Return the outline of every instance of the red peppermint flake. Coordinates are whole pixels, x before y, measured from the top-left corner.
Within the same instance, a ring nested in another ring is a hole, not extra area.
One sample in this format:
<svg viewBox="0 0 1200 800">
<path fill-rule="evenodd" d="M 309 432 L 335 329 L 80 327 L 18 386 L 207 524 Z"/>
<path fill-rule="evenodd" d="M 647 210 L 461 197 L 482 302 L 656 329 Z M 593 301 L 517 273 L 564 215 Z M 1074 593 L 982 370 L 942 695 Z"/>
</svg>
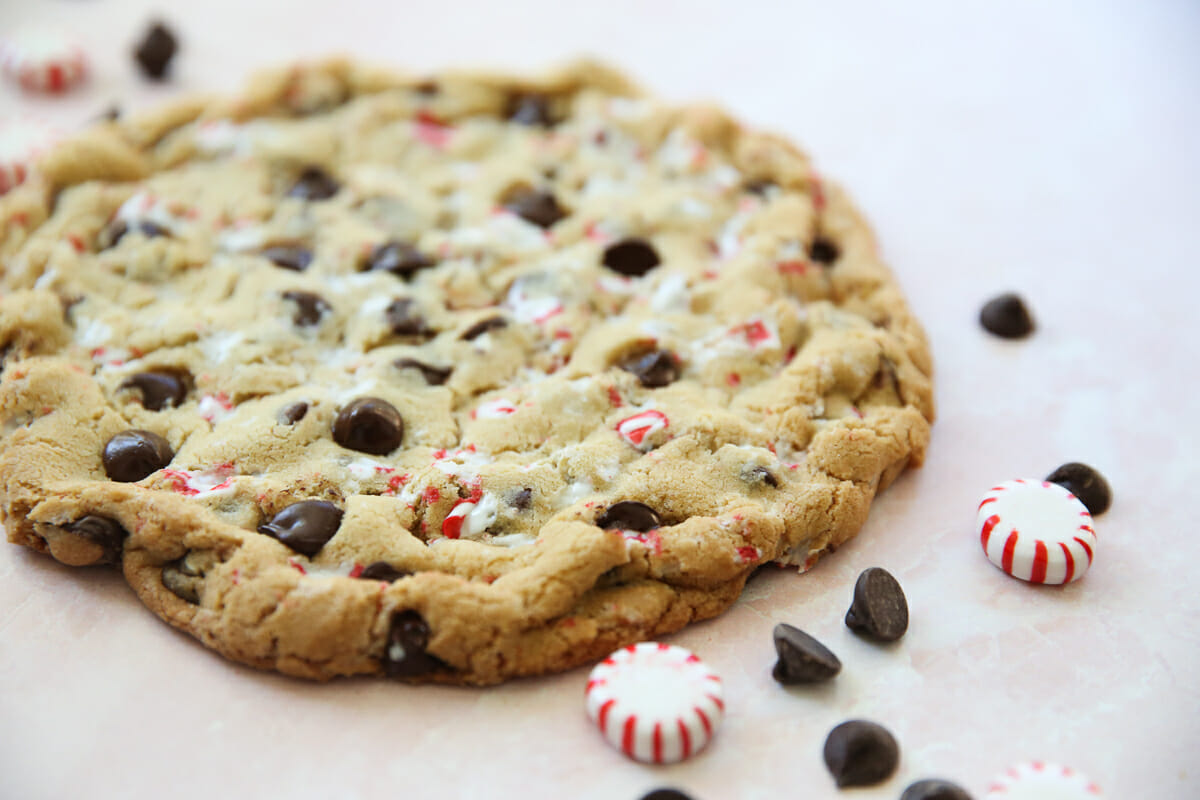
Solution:
<svg viewBox="0 0 1200 800">
<path fill-rule="evenodd" d="M 617 407 L 621 407 L 623 403 L 621 396 L 615 385 L 611 385 L 606 388 L 611 406 Z"/>
<path fill-rule="evenodd" d="M 306 575 L 307 571 L 303 565 L 298 562 L 293 558 L 290 558 L 288 564 L 294 568 L 302 575 Z"/>
<path fill-rule="evenodd" d="M 647 410 L 627 418 L 619 422 L 616 427 L 618 434 L 631 445 L 640 449 L 648 449 L 647 436 L 669 427 L 669 420 L 663 413 L 656 410 Z"/>
<path fill-rule="evenodd" d="M 423 498 L 427 504 L 432 504 L 440 501 L 441 497 L 440 490 L 435 486 L 430 485 L 426 487 L 423 493 Z"/>
<path fill-rule="evenodd" d="M 758 561 L 760 557 L 760 553 L 757 547 L 751 546 L 744 546 L 737 549 L 738 559 L 744 562 L 751 563 Z"/>
<path fill-rule="evenodd" d="M 418 139 L 429 146 L 440 150 L 446 147 L 453 132 L 453 127 L 433 114 L 425 110 L 420 110 L 415 117 L 415 132 Z"/>
<path fill-rule="evenodd" d="M 744 336 L 746 340 L 752 348 L 769 341 L 773 338 L 771 332 L 761 320 L 756 320 L 736 327 L 730 332 Z"/>
<path fill-rule="evenodd" d="M 365 569 L 363 565 L 359 563 L 355 563 L 352 568 L 347 577 L 358 578 L 362 573 Z"/>
<path fill-rule="evenodd" d="M 808 273 L 809 269 L 809 264 L 801 260 L 791 260 L 779 262 L 776 265 L 777 270 L 782 274 L 787 274 L 804 275 Z"/>
<path fill-rule="evenodd" d="M 737 373 L 731 372 L 726 376 L 726 380 L 727 384 L 731 387 L 735 387 L 739 386 L 741 382 L 741 376 Z"/>
</svg>

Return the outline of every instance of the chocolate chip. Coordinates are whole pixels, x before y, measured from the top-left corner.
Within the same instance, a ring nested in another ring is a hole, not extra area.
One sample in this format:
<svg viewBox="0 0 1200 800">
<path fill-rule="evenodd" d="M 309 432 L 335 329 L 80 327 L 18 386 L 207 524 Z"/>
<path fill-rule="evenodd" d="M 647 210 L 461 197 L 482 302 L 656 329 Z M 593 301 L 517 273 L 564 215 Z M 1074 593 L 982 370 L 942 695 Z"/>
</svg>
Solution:
<svg viewBox="0 0 1200 800">
<path fill-rule="evenodd" d="M 280 424 L 293 425 L 304 418 L 308 412 L 309 406 L 307 402 L 299 401 L 281 408 L 277 415 L 277 419 Z"/>
<path fill-rule="evenodd" d="M 158 411 L 168 407 L 176 407 L 182 405 L 188 393 L 188 380 L 191 376 L 185 371 L 173 371 L 155 371 L 138 373 L 126 379 L 120 385 L 121 389 L 132 388 L 140 391 L 142 404 L 147 410 Z"/>
<path fill-rule="evenodd" d="M 900 800 L 972 800 L 971 796 L 961 787 L 951 782 L 937 779 L 924 779 L 911 784 L 905 790 L 901 796 Z"/>
<path fill-rule="evenodd" d="M 404 421 L 394 406 L 381 398 L 363 397 L 352 401 L 339 412 L 333 424 L 333 437 L 340 447 L 376 455 L 385 455 L 395 450 L 403 439 Z"/>
<path fill-rule="evenodd" d="M 832 678 L 840 672 L 841 662 L 834 654 L 814 638 L 801 630 L 785 623 L 776 624 L 773 634 L 774 644 L 779 658 L 773 670 L 773 678 L 783 684 L 794 684 L 824 681 Z"/>
<path fill-rule="evenodd" d="M 501 329 L 507 326 L 508 322 L 505 318 L 498 316 L 493 316 L 476 322 L 460 335 L 459 340 L 470 341 L 490 331 Z"/>
<path fill-rule="evenodd" d="M 122 482 L 132 482 L 140 480 L 169 464 L 174 457 L 174 453 L 167 441 L 157 434 L 145 430 L 131 429 L 116 434 L 108 440 L 103 449 L 102 459 L 106 473 L 111 480 Z"/>
<path fill-rule="evenodd" d="M 1087 508 L 1092 515 L 1100 515 L 1109 509 L 1112 499 L 1110 486 L 1104 477 L 1097 471 L 1088 465 L 1077 462 L 1069 462 L 1055 469 L 1045 480 L 1061 485 L 1078 498 Z"/>
<path fill-rule="evenodd" d="M 542 228 L 549 228 L 568 214 L 558 203 L 554 195 L 548 191 L 533 189 L 526 187 L 519 187 L 507 193 L 501 202 L 506 209 L 529 222 Z"/>
<path fill-rule="evenodd" d="M 534 93 L 517 94 L 510 98 L 506 111 L 508 120 L 520 124 L 531 126 L 550 127 L 554 125 L 555 121 L 551 114 L 549 99 L 544 94 Z"/>
<path fill-rule="evenodd" d="M 836 262 L 840 255 L 839 249 L 835 243 L 828 239 L 818 235 L 811 244 L 810 249 L 810 259 L 816 262 L 827 265 L 831 265 Z"/>
<path fill-rule="evenodd" d="M 134 56 L 144 75 L 154 80 L 164 80 L 170 63 L 178 50 L 178 40 L 172 31 L 161 22 L 156 22 L 151 26 L 135 49 Z"/>
<path fill-rule="evenodd" d="M 431 634 L 428 625 L 416 611 L 406 610 L 398 613 L 393 617 L 384 654 L 383 663 L 385 674 L 390 677 L 411 677 L 425 674 L 443 666 L 441 661 L 425 652 Z"/>
<path fill-rule="evenodd" d="M 386 271 L 403 278 L 409 278 L 419 270 L 435 266 L 436 262 L 424 254 L 411 244 L 397 241 L 390 241 L 374 247 L 367 258 L 366 269 L 373 271 Z"/>
<path fill-rule="evenodd" d="M 746 192 L 761 197 L 766 197 L 770 189 L 777 187 L 779 185 L 770 179 L 755 179 L 746 182 L 743 187 Z"/>
<path fill-rule="evenodd" d="M 220 562 L 213 551 L 189 551 L 185 556 L 164 566 L 161 572 L 161 577 L 164 587 L 181 599 L 192 604 L 199 604 L 203 592 L 205 575 Z"/>
<path fill-rule="evenodd" d="M 524 487 L 515 493 L 510 500 L 510 505 L 519 511 L 526 511 L 532 506 L 532 489 L 528 487 Z"/>
<path fill-rule="evenodd" d="M 118 104 L 111 105 L 97 117 L 97 121 L 101 121 L 114 122 L 120 119 L 122 115 L 121 107 Z"/>
<path fill-rule="evenodd" d="M 642 797 L 641 800 L 693 800 L 690 796 L 678 790 L 671 788 L 663 788 L 654 790 Z"/>
<path fill-rule="evenodd" d="M 770 471 L 766 468 L 760 465 L 755 465 L 744 474 L 747 480 L 754 482 L 761 482 L 773 488 L 778 488 L 779 484 L 778 478 Z"/>
<path fill-rule="evenodd" d="M 278 267 L 298 272 L 304 272 L 312 262 L 312 251 L 303 246 L 289 244 L 287 245 L 277 245 L 268 247 L 261 251 L 261 255 L 274 263 Z"/>
<path fill-rule="evenodd" d="M 302 172 L 295 183 L 288 192 L 288 196 L 304 200 L 323 200 L 335 196 L 340 188 L 340 184 L 323 169 L 316 166 L 310 166 Z"/>
<path fill-rule="evenodd" d="M 107 248 L 115 247 L 130 230 L 129 225 L 124 220 L 116 220 L 107 227 L 106 232 L 108 243 Z M 168 230 L 153 222 L 146 220 L 135 223 L 134 229 L 147 238 L 151 238 L 170 235 Z"/>
<path fill-rule="evenodd" d="M 883 568 L 874 567 L 863 571 L 856 582 L 852 604 L 845 617 L 845 624 L 856 633 L 863 634 L 881 641 L 894 641 L 902 637 L 907 630 L 909 614 L 905 596 L 897 580 Z"/>
<path fill-rule="evenodd" d="M 596 521 L 597 526 L 607 529 L 618 529 L 645 532 L 660 527 L 660 521 L 656 512 L 646 504 L 635 501 L 621 501 L 611 505 L 600 514 Z"/>
<path fill-rule="evenodd" d="M 62 527 L 76 536 L 100 546 L 103 552 L 102 560 L 98 563 L 113 564 L 120 564 L 124 542 L 129 533 L 117 522 L 111 518 L 95 515 L 87 515 Z"/>
<path fill-rule="evenodd" d="M 444 368 L 433 366 L 412 358 L 405 357 L 396 360 L 392 363 L 399 369 L 413 368 L 419 370 L 428 385 L 443 385 L 448 379 L 452 372 L 452 368 L 448 367 Z"/>
<path fill-rule="evenodd" d="M 440 85 L 435 79 L 424 79 L 413 85 L 413 90 L 420 95 L 430 97 L 439 94 L 440 90 Z"/>
<path fill-rule="evenodd" d="M 602 257 L 602 263 L 610 269 L 625 276 L 636 277 L 643 276 L 662 262 L 653 246 L 646 240 L 639 238 L 627 238 L 607 247 Z"/>
<path fill-rule="evenodd" d="M 664 350 L 656 350 L 652 352 L 629 357 L 618 365 L 621 369 L 631 373 L 638 378 L 642 386 L 649 388 L 658 388 L 668 385 L 678 379 L 680 372 L 680 365 L 677 357 L 674 353 Z"/>
<path fill-rule="evenodd" d="M 866 720 L 851 720 L 838 725 L 828 735 L 824 748 L 824 760 L 839 788 L 875 785 L 883 781 L 892 775 L 898 765 L 899 749 L 895 738 L 882 726 Z"/>
<path fill-rule="evenodd" d="M 431 336 L 435 333 L 429 327 L 425 319 L 420 313 L 415 301 L 411 298 L 400 298 L 393 301 L 385 310 L 385 318 L 393 334 L 400 336 Z"/>
<path fill-rule="evenodd" d="M 979 322 L 986 330 L 999 337 L 1010 339 L 1022 338 L 1030 334 L 1034 329 L 1034 323 L 1029 312 L 1021 298 L 1014 293 L 1005 293 L 994 298 L 986 303 L 980 311 Z"/>
<path fill-rule="evenodd" d="M 319 500 L 304 500 L 288 506 L 276 514 L 270 521 L 259 526 L 258 532 L 275 538 L 293 550 L 306 556 L 312 557 L 336 534 L 343 518 L 343 511 L 330 502 Z"/>
<path fill-rule="evenodd" d="M 362 579 L 369 579 L 391 583 L 398 579 L 413 573 L 398 569 L 384 561 L 377 561 L 365 567 L 358 577 Z"/>
</svg>

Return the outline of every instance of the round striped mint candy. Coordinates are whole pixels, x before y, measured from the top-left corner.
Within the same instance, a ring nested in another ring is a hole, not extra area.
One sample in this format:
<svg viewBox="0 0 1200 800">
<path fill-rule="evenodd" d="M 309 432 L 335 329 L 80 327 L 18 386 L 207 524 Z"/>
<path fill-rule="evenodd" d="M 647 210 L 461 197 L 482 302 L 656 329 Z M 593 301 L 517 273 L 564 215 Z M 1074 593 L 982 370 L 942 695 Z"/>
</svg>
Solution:
<svg viewBox="0 0 1200 800">
<path fill-rule="evenodd" d="M 598 664 L 591 672 L 586 691 L 587 714 L 597 725 L 608 742 L 631 758 L 647 763 L 666 764 L 683 761 L 707 745 L 723 718 L 724 704 L 721 679 L 695 655 L 683 648 L 655 642 L 645 642 L 620 649 Z"/>
<path fill-rule="evenodd" d="M 27 90 L 49 93 L 60 93 L 68 91 L 83 81 L 88 73 L 87 57 L 80 43 L 71 35 L 56 29 L 24 28 L 18 30 L 4 42 L 0 57 L 5 73 Z"/>
<path fill-rule="evenodd" d="M 1091 516 L 1081 501 L 1060 485 L 1041 480 L 1018 479 L 993 486 L 978 506 L 977 526 L 983 550 L 991 562 L 1011 576 L 1034 583 L 1045 584 L 1064 584 L 1080 579 L 1091 565 L 1097 543 Z"/>
<path fill-rule="evenodd" d="M 1032 761 L 1011 767 L 993 780 L 986 796 L 987 800 L 1096 800 L 1102 796 L 1100 788 L 1085 776 L 1068 767 L 1040 761 Z"/>
</svg>

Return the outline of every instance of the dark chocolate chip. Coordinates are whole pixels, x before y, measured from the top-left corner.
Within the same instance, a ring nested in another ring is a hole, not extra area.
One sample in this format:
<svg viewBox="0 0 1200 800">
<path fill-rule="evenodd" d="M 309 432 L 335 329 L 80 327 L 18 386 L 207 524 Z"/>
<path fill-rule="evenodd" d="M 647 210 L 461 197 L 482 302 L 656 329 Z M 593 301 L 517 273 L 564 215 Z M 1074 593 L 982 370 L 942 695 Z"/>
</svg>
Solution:
<svg viewBox="0 0 1200 800">
<path fill-rule="evenodd" d="M 924 779 L 913 783 L 907 787 L 901 796 L 900 800 L 972 800 L 971 796 L 961 787 L 951 782 L 938 779 Z"/>
<path fill-rule="evenodd" d="M 811 683 L 831 679 L 840 672 L 841 662 L 834 654 L 814 638 L 801 630 L 785 623 L 776 624 L 773 634 L 774 644 L 779 658 L 773 670 L 773 678 L 783 684 Z"/>
<path fill-rule="evenodd" d="M 176 407 L 182 405 L 187 396 L 189 375 L 185 371 L 157 371 L 138 373 L 126 379 L 120 384 L 120 388 L 133 388 L 140 392 L 142 405 L 149 410 L 158 411 L 168 407 Z"/>
<path fill-rule="evenodd" d="M 322 168 L 315 166 L 309 166 L 302 172 L 288 192 L 288 196 L 304 200 L 323 200 L 335 196 L 340 188 L 340 184 Z"/>
<path fill-rule="evenodd" d="M 642 797 L 641 800 L 693 800 L 690 796 L 681 791 L 671 788 L 663 788 L 654 790 Z"/>
<path fill-rule="evenodd" d="M 906 598 L 897 580 L 887 571 L 881 568 L 874 567 L 863 571 L 856 582 L 852 604 L 845 617 L 845 623 L 851 630 L 881 641 L 894 641 L 902 637 L 907 629 L 909 617 Z"/>
<path fill-rule="evenodd" d="M 986 303 L 980 311 L 979 322 L 986 330 L 999 337 L 1010 339 L 1022 338 L 1030 334 L 1034 329 L 1034 323 L 1028 310 L 1021 298 L 1014 293 L 1005 293 L 994 298 Z"/>
<path fill-rule="evenodd" d="M 413 90 L 417 93 L 423 96 L 430 97 L 439 94 L 440 90 L 440 85 L 435 79 L 424 79 L 413 86 Z"/>
<path fill-rule="evenodd" d="M 433 266 L 437 263 L 411 244 L 397 241 L 390 241 L 374 247 L 366 259 L 366 269 L 372 271 L 386 271 L 403 278 L 409 278 L 418 271 Z"/>
<path fill-rule="evenodd" d="M 161 572 L 161 579 L 164 587 L 181 599 L 194 605 L 199 604 L 203 583 L 197 576 L 180 568 L 185 560 L 181 559 L 164 565 Z"/>
<path fill-rule="evenodd" d="M 108 440 L 103 449 L 102 459 L 106 473 L 111 480 L 122 482 L 132 482 L 140 480 L 169 464 L 174 457 L 174 453 L 167 441 L 157 434 L 145 430 L 131 429 L 116 434 Z"/>
<path fill-rule="evenodd" d="M 308 403 L 303 401 L 299 401 L 281 408 L 277 415 L 277 419 L 280 424 L 293 425 L 303 419 L 306 415 L 309 409 Z"/>
<path fill-rule="evenodd" d="M 746 192 L 761 197 L 765 197 L 770 189 L 777 187 L 778 184 L 768 179 L 754 179 L 745 183 L 743 187 Z"/>
<path fill-rule="evenodd" d="M 430 365 L 412 358 L 405 357 L 396 360 L 392 363 L 399 369 L 413 368 L 419 370 L 428 385 L 443 385 L 448 379 L 452 372 L 452 368 L 448 367 L 443 368 Z"/>
<path fill-rule="evenodd" d="M 156 22 L 151 26 L 135 49 L 134 56 L 144 75 L 154 80 L 164 80 L 170 64 L 178 49 L 178 41 L 174 33 L 161 22 Z"/>
<path fill-rule="evenodd" d="M 778 488 L 779 484 L 778 478 L 770 471 L 766 468 L 757 464 L 748 471 L 747 476 L 751 481 L 759 481 L 773 488 Z"/>
<path fill-rule="evenodd" d="M 321 296 L 310 292 L 293 290 L 283 292 L 283 299 L 296 303 L 297 307 L 293 317 L 293 324 L 303 327 L 313 326 L 319 323 L 324 314 L 332 310 L 331 305 Z"/>
<path fill-rule="evenodd" d="M 259 526 L 258 532 L 275 538 L 293 550 L 306 556 L 312 557 L 336 534 L 343 518 L 343 511 L 330 502 L 319 500 L 304 500 L 288 506 L 276 514 L 270 521 Z"/>
<path fill-rule="evenodd" d="M 602 258 L 603 265 L 622 275 L 633 277 L 643 276 L 661 263 L 660 257 L 652 245 L 643 238 L 627 238 L 607 247 Z"/>
<path fill-rule="evenodd" d="M 116 220 L 107 227 L 108 248 L 115 247 L 131 229 L 124 220 Z M 147 238 L 151 238 L 170 235 L 168 231 L 160 225 L 150 221 L 141 221 L 134 224 L 134 229 Z"/>
<path fill-rule="evenodd" d="M 486 318 L 475 323 L 460 335 L 460 340 L 469 341 L 474 339 L 490 331 L 501 329 L 507 326 L 508 322 L 505 318 L 498 316 L 495 316 Z"/>
<path fill-rule="evenodd" d="M 444 665 L 441 661 L 427 653 L 426 649 L 430 636 L 430 629 L 420 614 L 412 610 L 406 610 L 396 614 L 392 620 L 383 659 L 383 666 L 386 675 L 390 677 L 410 677 L 422 675 L 435 670 Z"/>
<path fill-rule="evenodd" d="M 62 527 L 62 528 L 81 538 L 100 546 L 103 552 L 101 563 L 110 564 L 120 564 L 124 542 L 129 533 L 118 522 L 110 518 L 96 515 L 87 515 Z"/>
<path fill-rule="evenodd" d="M 824 760 L 839 788 L 876 785 L 890 777 L 898 766 L 899 758 L 898 744 L 890 732 L 878 724 L 864 720 L 851 720 L 838 725 L 828 735 L 824 748 Z"/>
<path fill-rule="evenodd" d="M 596 523 L 600 528 L 631 530 L 639 532 L 645 532 L 660 527 L 660 521 L 656 512 L 646 504 L 635 501 L 621 501 L 611 505 L 598 516 Z"/>
<path fill-rule="evenodd" d="M 515 493 L 510 500 L 510 504 L 519 511 L 524 511 L 529 509 L 532 504 L 532 489 L 529 487 L 524 487 Z"/>
<path fill-rule="evenodd" d="M 114 104 L 109 107 L 97 117 L 97 121 L 101 121 L 114 122 L 120 119 L 123 114 L 119 105 Z"/>
<path fill-rule="evenodd" d="M 520 124 L 531 126 L 550 127 L 554 125 L 555 121 L 551 114 L 549 98 L 543 94 L 535 93 L 517 94 L 510 98 L 507 109 L 507 117 L 510 121 Z"/>
<path fill-rule="evenodd" d="M 358 577 L 364 579 L 369 579 L 391 583 L 398 579 L 413 573 L 407 571 L 398 569 L 384 561 L 377 561 L 365 567 Z"/>
<path fill-rule="evenodd" d="M 1069 462 L 1055 469 L 1045 480 L 1061 485 L 1078 498 L 1087 508 L 1092 515 L 1100 515 L 1109 509 L 1112 500 L 1111 489 L 1106 479 L 1097 471 L 1088 465 L 1077 462 Z"/>
<path fill-rule="evenodd" d="M 619 364 L 620 368 L 635 375 L 643 386 L 649 388 L 658 388 L 668 385 L 678 379 L 680 372 L 680 365 L 677 356 L 672 352 L 664 350 L 656 350 L 651 352 L 630 357 Z"/>
<path fill-rule="evenodd" d="M 385 400 L 371 397 L 361 397 L 351 402 L 340 411 L 333 424 L 333 437 L 340 447 L 376 455 L 385 455 L 395 450 L 403 440 L 404 422 L 398 410 Z"/>
<path fill-rule="evenodd" d="M 551 192 L 523 187 L 507 192 L 502 202 L 506 209 L 529 222 L 542 228 L 549 228 L 569 213 L 559 205 L 555 197 Z"/>
<path fill-rule="evenodd" d="M 313 257 L 311 250 L 301 245 L 286 244 L 267 247 L 261 251 L 261 255 L 269 260 L 279 267 L 298 272 L 306 270 L 311 263 Z"/>
<path fill-rule="evenodd" d="M 821 236 L 817 236 L 810 247 L 810 259 L 816 262 L 827 265 L 831 265 L 836 262 L 840 255 L 840 251 L 836 244 L 830 240 Z"/>
<path fill-rule="evenodd" d="M 430 329 L 425 319 L 420 313 L 415 301 L 411 298 L 400 298 L 393 301 L 385 310 L 385 318 L 392 333 L 398 336 L 434 336 L 434 331 Z"/>
</svg>

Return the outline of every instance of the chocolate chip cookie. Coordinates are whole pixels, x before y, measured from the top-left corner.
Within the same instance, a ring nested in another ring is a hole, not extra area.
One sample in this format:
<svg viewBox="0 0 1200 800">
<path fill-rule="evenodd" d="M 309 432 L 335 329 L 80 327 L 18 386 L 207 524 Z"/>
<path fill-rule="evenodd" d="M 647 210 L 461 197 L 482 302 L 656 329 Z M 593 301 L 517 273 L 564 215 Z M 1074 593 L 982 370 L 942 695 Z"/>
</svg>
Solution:
<svg viewBox="0 0 1200 800">
<path fill-rule="evenodd" d="M 1 501 L 8 538 L 72 565 L 114 563 L 153 612 L 233 660 L 306 678 L 375 673 L 415 681 L 482 684 L 569 668 L 724 611 L 756 568 L 771 562 L 805 568 L 860 529 L 873 496 L 923 457 L 933 413 L 929 348 L 860 216 L 839 188 L 821 180 L 795 146 L 705 106 L 665 107 L 604 66 L 584 62 L 536 79 L 462 73 L 409 77 L 337 60 L 262 74 L 240 98 L 192 98 L 144 116 L 105 122 L 56 148 L 24 185 L 0 199 Z"/>
</svg>

